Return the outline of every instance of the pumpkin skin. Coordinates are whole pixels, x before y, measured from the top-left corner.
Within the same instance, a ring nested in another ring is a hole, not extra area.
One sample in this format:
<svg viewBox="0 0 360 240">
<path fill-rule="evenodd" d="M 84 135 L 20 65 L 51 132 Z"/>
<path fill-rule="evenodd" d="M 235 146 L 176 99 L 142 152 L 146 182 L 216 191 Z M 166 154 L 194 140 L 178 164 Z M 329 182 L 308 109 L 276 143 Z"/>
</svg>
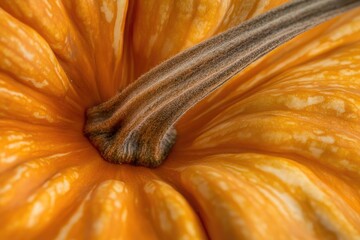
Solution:
<svg viewBox="0 0 360 240">
<path fill-rule="evenodd" d="M 360 188 L 359 111 L 360 93 L 360 10 L 354 10 L 305 33 L 277 49 L 253 64 L 186 114 L 176 126 L 179 138 L 171 154 L 163 165 L 156 169 L 110 164 L 104 161 L 82 133 L 85 109 L 109 98 L 152 67 L 180 51 L 245 20 L 279 5 L 286 1 L 165 1 L 95 1 L 87 0 L 37 1 L 35 6 L 28 1 L 2 0 L 0 4 L 0 219 L 0 239 L 241 239 L 333 239 L 360 239 Z"/>
</svg>

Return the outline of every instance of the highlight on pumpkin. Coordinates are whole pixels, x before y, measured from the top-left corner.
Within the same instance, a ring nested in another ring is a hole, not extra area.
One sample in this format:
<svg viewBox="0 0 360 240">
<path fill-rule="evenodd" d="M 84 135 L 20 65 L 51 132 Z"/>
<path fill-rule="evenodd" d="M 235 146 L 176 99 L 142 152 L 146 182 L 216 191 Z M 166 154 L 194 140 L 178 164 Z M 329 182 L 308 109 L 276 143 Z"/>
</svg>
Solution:
<svg viewBox="0 0 360 240">
<path fill-rule="evenodd" d="M 242 71 L 185 113 L 176 124 L 177 140 L 165 162 L 156 169 L 106 162 L 98 151 L 83 134 L 86 109 L 104 102 L 123 90 L 142 75 L 178 53 L 287 2 L 286 0 L 186 0 L 182 1 L 158 0 L 89 0 L 23 1 L 1 0 L 0 8 L 0 239 L 290 239 L 359 239 L 360 233 L 360 110 L 360 9 L 353 9 L 298 36 L 267 54 Z"/>
</svg>

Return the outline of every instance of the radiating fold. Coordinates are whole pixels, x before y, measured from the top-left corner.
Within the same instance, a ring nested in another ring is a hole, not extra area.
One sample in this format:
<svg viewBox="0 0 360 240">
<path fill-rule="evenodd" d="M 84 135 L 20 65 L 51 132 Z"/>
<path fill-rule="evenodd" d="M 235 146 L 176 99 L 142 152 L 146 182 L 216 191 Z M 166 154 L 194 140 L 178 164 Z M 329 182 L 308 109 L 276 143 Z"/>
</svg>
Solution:
<svg viewBox="0 0 360 240">
<path fill-rule="evenodd" d="M 17 20 L 2 9 L 0 9 L 0 71 L 10 75 L 15 78 L 19 82 L 47 95 L 62 97 L 66 95 L 70 88 L 70 82 L 68 78 L 45 40 L 40 36 L 33 29 Z"/>
</svg>

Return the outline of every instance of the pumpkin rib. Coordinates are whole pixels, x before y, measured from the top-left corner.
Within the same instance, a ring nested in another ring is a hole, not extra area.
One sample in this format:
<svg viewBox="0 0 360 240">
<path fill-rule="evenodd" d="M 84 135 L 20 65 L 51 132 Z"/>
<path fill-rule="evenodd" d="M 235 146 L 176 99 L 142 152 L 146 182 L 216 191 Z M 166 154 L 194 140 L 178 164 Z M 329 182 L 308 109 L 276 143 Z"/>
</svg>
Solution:
<svg viewBox="0 0 360 240">
<path fill-rule="evenodd" d="M 353 187 L 357 187 L 356 183 L 360 182 L 358 179 L 357 181 L 358 174 L 349 172 L 339 172 L 338 169 L 334 168 L 323 163 L 318 161 L 313 161 L 309 162 L 309 159 L 301 155 L 302 154 L 293 153 L 275 152 L 268 149 L 251 148 L 247 146 L 243 146 L 241 150 L 237 151 L 227 151 L 226 149 L 221 151 L 216 148 L 209 148 L 205 153 L 201 155 L 195 160 L 191 163 L 187 162 L 182 165 L 189 166 L 195 165 L 201 161 L 203 166 L 209 163 L 207 162 L 213 163 L 212 158 L 216 159 L 218 157 L 220 158 L 224 156 L 226 157 L 234 155 L 234 156 L 253 155 L 257 155 L 262 156 L 265 158 L 276 158 L 285 159 L 292 162 L 302 165 L 310 169 L 320 169 L 330 175 L 336 176 L 348 185 Z M 223 160 L 223 162 L 228 163 L 239 164 L 237 161 Z M 184 167 L 178 167 L 178 171 L 184 170 Z M 205 163 L 203 159 L 211 159 L 205 161 Z M 201 151 L 197 151 L 198 153 Z"/>
<path fill-rule="evenodd" d="M 64 154 L 58 153 L 55 155 L 49 156 L 42 158 L 35 158 L 21 163 L 8 170 L 2 174 L 2 179 L 0 180 L 0 184 L 3 182 L 8 184 L 4 187 L 9 186 L 8 190 L 20 190 L 27 191 L 24 193 L 14 192 L 14 198 L 26 200 L 26 196 L 30 196 L 36 192 L 35 190 L 42 187 L 55 176 L 60 172 L 64 171 L 75 166 L 75 164 L 70 162 L 65 162 L 69 155 L 73 155 L 78 154 L 73 152 L 69 154 Z M 6 203 L 6 212 L 12 211 L 11 206 L 14 208 L 22 204 L 21 200 L 17 200 L 19 201 Z M 22 182 L 23 185 L 26 184 L 26 179 L 31 177 L 32 181 L 31 187 L 28 183 L 26 188 L 16 187 L 18 188 L 13 187 Z M 43 171 L 37 183 L 35 180 L 42 170 Z M 7 197 L 11 197 L 10 193 L 6 193 Z M 2 207 L 5 207 L 4 203 L 2 203 Z M 2 191 L 1 194 L 5 194 Z M 86 164 L 84 162 L 82 165 Z"/>
<path fill-rule="evenodd" d="M 40 239 L 47 238 L 56 239 L 56 238 L 61 230 L 61 227 L 67 223 L 67 221 L 73 217 L 74 213 L 76 214 L 77 207 L 81 205 L 82 201 L 86 198 L 87 194 L 94 188 L 93 184 L 85 187 L 81 186 L 81 190 L 82 190 L 78 195 L 80 196 L 75 198 L 74 199 L 69 206 L 70 207 L 64 207 L 62 212 L 54 219 L 49 223 L 49 226 L 55 226 L 50 228 L 46 227 L 43 231 L 39 231 L 36 235 L 35 239 Z M 53 225 L 56 223 L 56 226 Z M 86 235 L 85 233 L 82 235 Z"/>
<path fill-rule="evenodd" d="M 348 123 L 347 130 L 343 129 L 344 132 L 348 132 L 351 136 L 354 130 L 358 129 L 356 115 L 360 115 L 356 103 L 350 102 L 346 102 L 347 98 L 343 97 L 345 95 L 337 96 L 333 91 L 319 96 L 317 91 L 303 91 L 301 96 L 296 90 L 285 91 L 287 90 L 283 88 L 281 98 L 268 96 L 270 92 L 264 92 L 255 95 L 245 101 L 234 104 L 231 108 L 224 110 L 223 114 L 219 114 L 209 122 L 207 127 L 201 128 L 198 134 L 206 133 L 205 132 L 218 124 L 226 124 L 226 122 L 230 121 L 234 118 L 239 117 L 243 117 L 255 115 L 263 113 L 268 114 L 272 113 L 277 114 L 292 115 L 300 117 L 304 116 L 309 117 L 314 116 L 315 118 L 326 117 L 334 121 L 338 120 L 343 126 Z M 343 116 L 339 116 L 339 112 L 332 108 L 329 108 L 329 103 L 325 103 L 325 108 L 319 104 L 310 105 L 301 109 L 290 109 L 290 105 L 291 101 L 285 101 L 290 99 L 292 99 L 304 102 L 309 98 L 315 98 L 318 97 L 326 102 L 327 100 L 331 103 L 335 101 L 346 103 L 347 115 Z M 272 101 L 274 98 L 280 101 L 277 105 L 266 105 L 262 107 L 255 108 L 256 105 L 260 106 L 264 103 Z M 358 98 L 359 98 L 357 93 L 338 90 L 336 93 L 345 93 L 348 98 L 353 95 Z M 235 112 L 236 106 L 243 106 L 240 112 Z M 230 116 L 223 117 L 222 115 L 226 114 Z M 317 94 L 310 95 L 315 92 Z M 356 139 L 357 136 L 353 135 Z"/>
<path fill-rule="evenodd" d="M 305 201 L 297 199 L 295 194 L 291 194 L 292 192 L 284 186 L 281 187 L 274 184 L 272 184 L 271 177 L 267 178 L 264 182 L 264 184 L 260 183 L 256 179 L 243 177 L 237 172 L 237 168 L 229 166 L 225 168 L 227 172 L 234 176 L 234 177 L 243 178 L 243 181 L 251 181 L 250 185 L 260 193 L 258 194 L 262 194 L 265 199 L 269 199 L 274 208 L 278 208 L 279 214 L 275 214 L 282 216 L 283 221 L 281 221 L 279 225 L 283 224 L 287 227 L 291 229 L 290 231 L 294 231 L 293 228 L 298 228 L 299 225 L 302 226 L 302 231 L 296 231 L 290 235 L 296 235 L 298 239 L 305 238 L 311 238 L 311 235 L 315 235 L 313 234 L 310 227 L 305 223 L 311 220 L 304 213 L 305 217 L 298 213 L 304 212 L 302 207 L 300 207 Z M 251 174 L 255 175 L 259 175 L 263 177 L 263 173 L 257 169 L 257 170 L 251 168 Z M 287 222 L 286 221 L 290 222 L 286 225 L 282 222 Z M 277 225 L 274 221 L 271 223 Z M 295 223 L 291 224 L 291 223 L 292 220 Z M 286 208 L 286 211 L 281 208 Z M 281 201 L 283 204 L 281 207 Z"/>
<path fill-rule="evenodd" d="M 188 209 L 192 212 L 192 218 L 198 218 L 198 226 L 202 227 L 202 234 L 201 231 L 196 239 L 204 239 L 202 238 L 210 239 L 209 235 L 208 230 L 205 226 L 203 220 L 199 214 L 195 205 L 194 206 L 194 201 L 190 201 L 188 197 L 189 195 L 184 191 L 183 187 L 179 181 L 180 181 L 179 167 L 167 167 L 168 162 L 164 164 L 165 169 L 153 169 L 155 174 L 152 180 L 143 177 L 136 189 L 142 189 L 137 193 L 143 203 L 139 203 L 143 206 L 148 206 L 147 208 L 145 207 L 145 211 L 153 209 L 156 203 L 152 204 L 145 199 L 151 197 L 147 194 L 155 192 L 156 190 L 148 186 L 149 183 L 156 182 L 161 185 L 166 185 L 171 188 L 181 196 L 183 197 L 184 203 L 188 205 Z M 162 235 L 161 234 L 162 231 L 158 229 L 160 227 L 152 226 L 157 230 L 160 235 L 157 236 L 160 238 L 169 238 Z M 176 239 L 174 232 L 172 232 L 172 238 Z M 142 191 L 148 192 L 144 197 Z M 158 199 L 159 203 L 164 200 Z M 151 225 L 154 225 L 154 222 L 159 222 L 155 220 Z M 190 226 L 187 225 L 188 231 Z M 165 174 L 168 176 L 165 178 Z M 163 198 L 165 199 L 171 196 Z M 189 231 L 193 233 L 193 230 Z M 169 214 L 173 215 L 174 213 Z M 151 219 L 155 217 L 153 216 Z"/>
<path fill-rule="evenodd" d="M 32 41 L 33 44 L 37 44 L 39 46 L 43 44 L 43 49 L 39 49 L 38 52 L 27 52 L 28 50 L 25 46 L 21 45 L 22 43 L 18 35 L 17 37 L 13 36 L 14 40 L 9 43 L 20 45 L 16 48 L 8 48 L 9 42 L 4 42 L 4 38 L 2 36 L 0 39 L 0 46 L 2 50 L 0 53 L 2 57 L 2 63 L 0 67 L 0 70 L 5 72 L 22 83 L 36 89 L 40 92 L 46 92 L 48 95 L 63 96 L 66 92 L 69 87 L 66 76 L 60 69 L 58 65 L 54 65 L 54 70 L 52 71 L 48 68 L 48 75 L 44 79 L 50 79 L 52 84 L 50 86 L 48 80 L 40 82 L 35 79 L 37 73 L 34 72 L 34 66 L 29 67 L 31 65 L 29 60 L 31 59 L 45 62 L 45 66 L 48 61 L 54 61 L 54 56 L 50 55 L 48 59 L 45 54 L 41 55 L 38 53 L 41 51 L 46 51 L 50 54 L 50 50 L 46 48 L 45 42 L 38 35 L 35 39 L 39 42 Z M 23 60 L 16 59 L 20 62 L 15 61 L 16 65 L 12 65 L 11 60 L 13 58 L 17 55 L 22 55 L 21 50 L 26 52 L 26 61 L 21 62 Z M 26 34 L 24 30 L 26 29 L 28 34 L 32 34 L 34 38 L 37 34 L 29 28 L 24 26 L 18 25 L 17 26 L 22 29 L 18 34 Z M 0 11 L 1 15 L 0 16 L 2 18 L 10 18 L 10 16 L 6 15 Z M 14 22 L 8 21 L 3 21 L 13 27 Z M 6 62 L 7 58 L 10 64 L 9 66 Z M 5 28 L 5 26 L 0 26 L 1 29 Z M 6 70 L 3 68 L 7 66 L 9 67 Z M 27 38 L 31 38 L 31 36 L 26 36 Z M 7 48 L 5 52 L 3 49 Z M 5 34 L 2 29 L 3 34 Z M 23 76 L 25 74 L 28 76 Z"/>
<path fill-rule="evenodd" d="M 3 137 L 0 141 L 3 146 L 0 158 L 1 156 L 0 172 L 3 173 L 20 163 L 37 158 L 65 152 L 74 151 L 74 147 L 78 149 L 84 148 L 88 149 L 92 149 L 91 145 L 85 141 L 87 140 L 79 134 L 68 132 L 64 133 L 60 131 L 55 131 L 50 135 L 50 131 L 56 130 L 53 128 L 45 128 L 41 129 L 38 125 L 35 130 L 31 131 L 25 128 L 16 127 L 21 125 L 26 126 L 23 122 L 18 125 L 12 126 L 8 124 L 1 126 L 7 126 L 4 128 L 0 128 L 0 132 Z M 34 128 L 32 124 L 27 127 Z M 0 125 L 4 122 L 0 121 Z M 14 121 L 10 122 L 14 125 Z M 78 141 L 80 135 L 80 142 Z M 48 139 L 51 135 L 52 137 Z"/>
<path fill-rule="evenodd" d="M 80 137 L 80 138 L 85 139 L 79 131 L 80 130 L 82 126 L 80 124 L 72 129 L 67 125 L 63 126 L 58 126 L 44 125 L 46 124 L 40 125 L 34 124 L 15 119 L 0 119 L 1 126 L 0 129 L 15 128 L 19 129 L 23 129 L 25 132 L 31 130 L 29 131 L 34 132 L 34 130 L 30 128 L 35 126 L 44 130 L 48 129 L 49 131 L 53 130 L 57 130 L 60 132 L 67 133 L 65 134 L 70 133 Z"/>
<path fill-rule="evenodd" d="M 34 200 L 27 204 L 26 204 L 20 208 L 17 208 L 16 211 L 12 211 L 11 213 L 4 215 L 1 221 L 1 225 L 3 226 L 3 229 L 7 229 L 7 231 L 3 231 L 1 237 L 5 239 L 7 235 L 3 235 L 5 234 L 9 234 L 9 230 L 17 226 L 23 228 L 24 230 L 29 223 L 34 229 L 34 226 L 36 219 L 39 221 L 39 218 L 33 218 L 26 214 L 27 213 L 31 215 L 33 211 L 35 215 L 40 213 L 42 212 L 38 210 L 41 205 L 41 202 L 36 201 L 38 200 Z M 21 221 L 17 221 L 13 219 L 16 215 L 14 213 L 18 212 L 18 215 L 21 211 L 25 211 L 26 216 L 25 214 Z M 42 222 L 41 223 L 43 226 L 46 222 L 46 217 L 48 220 L 51 215 L 46 216 L 42 216 L 44 217 Z M 22 234 L 24 238 L 24 233 L 17 233 L 14 237 L 21 238 Z M 50 205 L 45 208 L 47 211 L 51 211 Z M 41 194 L 42 189 L 38 189 L 38 194 Z M 11 225 L 8 223 L 12 223 L 11 222 L 16 224 Z M 56 186 L 54 181 L 53 188 Z M 35 231 L 32 232 L 34 238 L 34 232 L 37 232 Z M 27 237 L 31 238 L 28 233 Z M 36 196 L 35 192 L 32 196 Z M 44 193 L 43 193 L 42 197 L 45 197 Z M 39 224 L 36 228 L 40 228 Z M 61 191 L 66 189 L 60 189 L 60 191 Z M 44 207 L 41 209 L 44 210 Z M 53 178 L 54 180 L 55 182 L 55 178 Z M 70 170 L 72 169 L 67 169 Z M 73 191 L 75 190 L 74 188 Z"/>
<path fill-rule="evenodd" d="M 122 182 L 118 180 L 108 180 L 99 183 L 92 187 L 85 196 L 79 203 L 71 214 L 68 214 L 68 216 L 63 227 L 59 228 L 54 238 L 55 239 L 66 239 L 70 238 L 83 239 L 112 239 L 116 236 L 126 236 L 126 224 L 121 224 L 124 221 L 122 215 L 118 212 L 121 210 L 128 212 L 129 210 L 126 203 L 126 199 L 130 198 L 126 185 Z M 114 222 L 120 224 L 115 229 L 113 226 Z M 107 214 L 111 218 L 109 219 L 103 218 Z"/>
<path fill-rule="evenodd" d="M 318 114 L 309 112 L 310 113 L 299 112 L 297 113 L 292 111 L 284 110 L 264 110 L 266 111 L 261 111 L 253 113 L 243 114 L 238 114 L 227 119 L 222 120 L 216 119 L 212 122 L 206 128 L 202 129 L 198 132 L 198 136 L 193 139 L 198 138 L 202 135 L 209 134 L 208 132 L 215 132 L 214 128 L 217 126 L 220 129 L 219 125 L 223 124 L 224 125 L 228 124 L 228 123 L 235 118 L 243 118 L 245 122 L 247 117 L 248 118 L 271 117 L 282 117 L 295 120 L 302 120 L 301 123 L 312 123 L 311 117 L 319 118 Z M 338 121 L 344 126 L 351 124 L 351 122 L 345 121 L 336 117 L 327 116 L 326 115 L 327 119 L 319 119 L 317 125 L 321 127 L 320 121 L 324 121 L 328 123 L 327 125 L 331 126 L 331 122 Z M 355 123 L 351 126 L 354 128 L 349 128 L 348 130 L 344 128 L 340 131 L 347 133 L 356 139 L 359 137 L 356 133 L 352 132 L 357 129 L 357 125 Z M 339 129 L 338 127 L 334 127 L 335 129 Z M 233 121 L 235 125 L 237 123 Z"/>
<path fill-rule="evenodd" d="M 64 153 L 65 148 L 63 151 L 56 151 L 58 152 L 52 154 L 50 153 L 45 153 L 41 155 L 29 157 L 30 158 L 23 158 L 22 157 L 21 162 L 17 162 L 13 165 L 11 165 L 4 169 L 2 169 L 0 173 L 5 175 L 19 168 L 22 168 L 23 165 L 26 165 L 32 162 L 35 162 L 39 160 L 48 159 L 48 158 L 51 159 L 55 157 L 60 157 L 69 155 L 76 154 L 83 151 L 88 150 L 88 147 L 82 147 L 84 148 L 70 151 L 65 151 Z M 74 166 L 80 163 L 78 162 L 70 162 L 67 164 L 74 165 Z"/>
<path fill-rule="evenodd" d="M 31 125 L 34 127 L 42 128 L 46 128 L 56 130 L 54 129 L 59 129 L 67 131 L 71 133 L 78 133 L 79 129 L 83 128 L 82 127 L 82 124 L 78 124 L 80 123 L 74 121 L 70 122 L 66 122 L 66 124 L 62 125 L 51 125 L 44 123 L 35 123 L 28 121 L 24 121 L 17 119 L 19 118 L 13 117 L 15 118 L 9 118 L 2 120 L 0 120 L 0 122 L 12 122 L 15 124 L 17 123 L 22 124 L 26 124 Z M 78 136 L 81 136 L 81 134 L 78 134 Z"/>
<path fill-rule="evenodd" d="M 349 236 L 354 236 L 359 234 L 359 231 L 357 234 L 354 232 L 358 231 L 356 229 L 356 224 L 353 225 L 349 224 L 349 231 L 352 227 L 352 234 L 349 234 Z M 317 213 L 316 212 L 317 207 L 312 204 L 311 204 L 313 209 L 320 220 L 321 223 L 322 221 L 322 216 Z M 341 211 L 338 211 L 338 214 L 332 213 L 334 212 L 329 212 L 329 213 L 334 215 L 333 220 L 339 219 L 340 221 L 341 217 L 340 219 L 339 212 Z M 334 204 L 333 203 L 331 200 L 330 202 L 331 198 L 329 195 L 329 199 L 328 201 L 324 200 L 319 201 L 320 208 L 323 202 Z M 318 179 L 313 177 L 316 177 L 310 172 L 306 169 L 307 173 L 308 171 L 309 173 L 313 179 Z M 281 177 L 282 181 L 288 181 L 283 177 Z M 273 174 L 278 175 L 276 172 L 270 171 Z M 320 184 L 316 185 L 319 187 L 324 187 Z M 338 231 L 341 235 L 341 232 L 338 227 L 335 228 L 338 228 Z M 322 226 L 325 228 L 327 228 L 326 224 Z M 324 192 L 325 195 L 328 195 L 328 193 Z M 310 197 L 310 201 L 313 201 L 312 197 L 311 199 Z M 342 211 L 346 213 L 348 211 Z M 336 226 L 336 224 L 332 226 Z M 301 166 L 302 168 L 304 167 L 302 166 Z M 344 219 L 345 215 L 344 217 L 342 219 Z M 291 181 L 293 180 L 288 180 Z M 325 204 L 328 205 L 330 204 Z M 336 206 L 335 204 L 334 206 Z"/>
<path fill-rule="evenodd" d="M 90 64 L 88 53 L 84 48 L 82 42 L 66 14 L 64 16 L 64 8 L 54 3 L 50 3 L 52 6 L 51 15 L 48 15 L 45 1 L 39 1 L 40 4 L 42 2 L 45 6 L 38 8 L 34 8 L 31 4 L 27 4 L 18 2 L 13 2 L 9 3 L 3 2 L 2 7 L 17 17 L 18 21 L 31 28 L 48 43 L 56 58 L 61 64 L 63 68 L 67 69 L 66 73 L 70 79 L 72 79 L 74 85 L 77 86 L 77 91 L 82 92 L 82 99 L 85 100 L 86 94 L 86 90 L 96 96 L 96 88 L 93 84 L 85 85 L 94 82 L 92 70 L 93 68 Z M 26 14 L 29 9 L 25 8 L 28 7 L 33 11 L 38 12 L 34 17 L 30 17 Z M 17 14 L 11 10 L 16 7 L 22 10 Z M 51 28 L 51 26 L 57 26 L 56 31 Z M 87 82 L 82 81 L 86 78 Z M 58 20 L 62 18 L 62 22 Z"/>
<path fill-rule="evenodd" d="M 89 202 L 90 197 L 94 190 L 96 186 L 93 186 L 89 192 L 83 198 L 78 206 L 73 206 L 74 212 L 73 212 L 70 214 L 68 214 L 68 219 L 67 219 L 63 222 L 66 222 L 60 226 L 54 239 L 66 239 L 66 237 L 69 237 L 69 234 L 73 225 L 77 223 L 76 220 L 79 220 L 83 212 L 84 207 L 85 203 Z M 48 234 L 44 234 L 44 236 L 49 236 Z"/>
<path fill-rule="evenodd" d="M 235 162 L 234 163 L 233 158 L 228 157 L 228 160 L 223 161 L 224 164 L 233 165 L 239 165 L 244 167 L 243 162 L 244 161 L 239 162 Z M 257 164 L 260 164 L 266 160 L 259 158 L 257 159 L 259 160 L 255 161 L 250 157 L 245 161 L 249 164 L 257 166 Z M 214 157 L 211 159 L 213 159 L 210 165 L 208 164 L 211 162 L 207 162 L 206 166 L 211 166 L 216 164 L 216 167 L 213 169 L 217 169 L 219 168 L 219 164 L 217 162 L 218 157 Z M 291 163 L 296 165 L 293 166 L 298 166 L 304 169 L 308 169 L 305 165 L 304 167 L 303 165 L 296 162 Z M 248 172 L 247 173 L 251 174 L 250 173 L 255 176 L 259 175 L 259 173 L 255 173 L 252 169 L 251 171 L 246 171 Z M 264 178 L 265 184 L 269 184 L 270 182 L 269 183 L 270 178 L 266 177 Z M 241 174 L 236 178 L 242 178 L 248 175 L 241 175 L 242 171 L 241 171 L 236 174 Z M 277 158 L 280 159 L 283 161 L 286 161 L 286 164 L 289 164 L 288 160 L 283 158 Z M 269 161 L 271 158 L 272 157 L 267 157 L 265 158 L 270 158 Z M 245 154 L 246 157 L 249 154 Z M 242 155 L 236 155 L 240 157 Z M 256 183 L 257 185 L 257 182 L 253 183 L 255 184 Z M 245 174 L 246 172 L 242 172 Z M 332 175 L 330 176 L 334 176 L 335 177 L 336 176 Z M 231 153 L 230 155 L 227 156 L 231 156 Z M 356 223 L 355 225 L 352 226 L 356 226 Z M 268 160 L 265 161 L 268 162 Z M 272 162 L 268 163 L 271 164 L 271 163 Z M 309 170 L 307 170 L 309 172 L 310 174 Z M 206 165 L 201 165 L 204 166 Z M 314 181 L 315 182 L 318 180 Z M 239 181 L 234 181 L 237 182 Z"/>
<path fill-rule="evenodd" d="M 262 237 L 260 231 L 257 231 L 258 226 L 254 223 L 260 220 L 255 220 L 255 215 L 251 215 L 244 209 L 246 205 L 244 198 L 249 199 L 255 206 L 257 201 L 256 195 L 254 191 L 249 192 L 252 186 L 248 185 L 245 188 L 238 185 L 234 185 L 235 178 L 231 176 L 223 174 L 219 174 L 224 172 L 216 169 L 211 166 L 198 165 L 200 166 L 192 166 L 188 169 L 199 169 L 195 176 L 200 177 L 199 181 L 204 181 L 203 183 L 197 182 L 192 182 L 185 185 L 189 192 L 189 188 L 197 189 L 196 193 L 200 195 L 193 195 L 195 192 L 191 189 L 194 201 L 203 206 L 198 207 L 200 211 L 200 214 L 206 223 L 208 231 L 211 233 L 211 236 L 220 238 L 223 237 L 240 237 L 242 236 L 247 238 L 256 237 Z M 270 216 L 264 212 L 261 217 L 265 218 Z M 186 175 L 184 178 L 192 179 L 191 174 L 190 176 Z M 240 179 L 236 179 L 236 184 L 240 183 Z M 186 174 L 188 170 L 184 170 L 182 174 Z M 212 217 L 208 215 L 210 208 Z M 226 219 L 234 219 L 228 223 Z M 252 208 L 252 211 L 256 212 L 256 208 Z M 209 187 L 205 188 L 206 181 Z M 206 172 L 205 176 L 200 172 Z M 279 224 L 280 228 L 283 225 Z"/>
<path fill-rule="evenodd" d="M 186 196 L 186 197 L 191 204 L 194 210 L 195 209 L 199 209 L 199 205 L 198 207 L 196 203 L 195 206 L 193 203 L 197 202 L 196 201 L 194 197 L 191 197 L 191 193 L 189 196 L 189 192 L 186 191 L 188 190 L 184 190 L 182 185 L 180 185 L 179 188 L 181 189 L 177 190 L 184 196 Z M 208 161 L 206 156 L 205 159 L 202 159 L 198 161 L 195 161 L 191 166 L 197 166 L 202 167 L 206 166 L 210 163 L 212 163 L 213 162 Z M 210 157 L 214 159 L 214 163 L 218 163 L 218 156 L 220 159 L 223 154 L 221 155 L 213 155 Z M 178 168 L 177 172 L 178 171 L 181 172 L 185 171 L 184 170 L 183 166 L 182 168 Z M 216 167 L 212 169 L 216 170 L 214 169 L 218 170 L 219 168 L 219 166 Z M 179 182 L 179 180 L 173 181 L 175 180 L 167 180 L 170 181 Z M 237 164 L 232 161 L 231 163 L 229 160 L 229 163 L 235 164 Z M 200 215 L 200 218 L 203 219 L 201 216 L 203 215 Z M 207 229 L 209 230 L 206 226 L 205 229 Z M 204 162 L 204 161 L 206 158 L 206 162 Z M 187 166 L 190 166 L 189 163 Z M 233 154 L 229 154 L 227 155 L 231 155 Z M 232 181 L 228 181 L 226 182 L 230 182 Z M 221 202 L 223 201 L 219 201 L 219 203 Z M 201 164 L 198 163 L 202 162 L 201 163 Z M 208 172 L 210 171 L 205 171 Z M 175 174 L 170 174 L 173 175 Z M 217 226 L 216 229 L 218 228 Z M 222 160 L 223 162 L 223 159 Z"/>
<path fill-rule="evenodd" d="M 143 202 L 140 206 L 144 206 L 144 210 L 147 214 L 149 220 L 157 233 L 159 238 L 168 238 L 170 237 L 176 239 L 204 239 L 204 235 L 200 223 L 188 202 L 176 189 L 162 181 L 155 180 L 144 183 L 143 188 L 144 193 L 139 193 L 139 196 L 143 196 Z M 160 225 L 156 224 L 160 221 Z"/>
<path fill-rule="evenodd" d="M 84 117 L 80 113 L 70 102 L 65 100 L 67 102 L 66 106 L 58 106 L 64 100 L 60 100 L 51 96 L 47 96 L 38 92 L 32 88 L 16 81 L 7 75 L 0 73 L 0 91 L 2 95 L 0 100 L 3 104 L 1 106 L 4 118 L 31 123 L 35 125 L 62 125 L 66 124 L 73 127 L 74 122 L 78 121 Z M 31 120 L 29 120 L 29 116 L 31 116 Z M 9 105 L 10 101 L 12 105 Z"/>
<path fill-rule="evenodd" d="M 200 135 L 195 141 L 192 146 L 196 149 L 200 146 L 215 147 L 220 147 L 225 150 L 228 148 L 233 148 L 238 139 L 243 145 L 248 146 L 252 144 L 253 147 L 258 146 L 263 149 L 273 146 L 274 147 L 284 146 L 284 148 L 277 149 L 277 151 L 288 152 L 288 151 L 293 152 L 291 149 L 292 146 L 298 146 L 297 150 L 309 158 L 309 150 L 300 147 L 301 139 L 296 142 L 291 142 L 287 137 L 292 137 L 290 131 L 286 136 L 279 135 L 279 139 L 276 139 L 275 133 L 279 132 L 285 134 L 284 129 L 291 130 L 303 129 L 305 127 L 299 127 L 304 123 L 308 122 L 313 127 L 316 123 L 314 115 L 310 115 L 311 117 L 300 119 L 293 113 L 289 114 L 288 112 L 278 112 L 281 114 L 275 114 L 277 113 L 272 111 L 270 112 L 265 112 L 244 116 L 244 118 L 238 117 L 238 120 L 233 119 L 232 125 L 227 124 L 228 127 L 232 126 L 232 131 L 238 131 L 243 133 L 237 136 L 233 134 L 229 136 L 230 132 L 223 132 L 224 127 L 219 123 L 204 134 Z M 343 138 L 344 146 L 350 146 L 349 150 L 353 148 L 352 154 L 356 154 L 352 159 L 355 160 L 357 149 L 355 143 L 351 143 L 351 141 L 356 142 L 357 136 L 351 133 L 351 130 L 349 130 L 350 135 L 348 140 Z M 331 119 L 321 119 L 322 122 L 328 124 L 321 124 L 320 119 L 317 125 L 325 127 L 319 128 L 326 133 L 326 126 L 332 126 L 334 125 Z M 261 129 L 269 133 L 273 133 L 274 140 L 265 138 L 261 139 Z M 287 126 L 273 126 L 272 122 L 289 123 Z M 332 142 L 327 142 L 321 138 L 317 139 L 317 141 L 330 146 Z M 209 140 L 213 138 L 218 138 L 219 140 L 210 144 Z M 341 140 L 340 136 L 333 135 L 329 135 L 337 138 L 334 140 Z M 314 141 L 317 137 L 316 133 L 313 140 L 309 134 L 308 138 Z M 285 143 L 291 144 L 290 146 L 280 145 Z M 339 131 L 343 132 L 344 128 L 339 128 Z M 289 124 L 294 124 L 298 127 L 293 127 Z M 342 134 L 342 138 L 347 135 Z M 320 134 L 319 136 L 328 136 Z M 339 122 L 338 118 L 335 122 Z M 257 138 L 251 137 L 253 136 L 257 136 Z M 317 155 L 312 156 L 317 158 Z M 333 127 L 336 131 L 337 128 Z M 352 156 L 351 153 L 348 157 Z M 220 140 L 219 137 L 223 137 Z M 346 142 L 349 145 L 345 145 Z M 241 146 L 238 142 L 237 144 Z M 356 171 L 355 169 L 351 171 Z"/>
<path fill-rule="evenodd" d="M 330 55 L 335 54 L 333 53 L 343 52 L 344 49 L 355 46 L 359 46 L 359 42 L 354 42 L 356 43 L 350 43 L 346 45 L 337 46 L 334 48 L 314 57 L 310 59 L 308 59 L 300 64 L 293 66 L 287 69 L 290 73 L 282 72 L 272 76 L 268 81 L 265 81 L 257 86 L 255 86 L 245 95 L 241 95 L 236 98 L 234 97 L 235 98 L 229 101 L 232 103 L 226 103 L 228 104 L 232 104 L 245 100 L 249 97 L 254 97 L 254 95 L 263 90 L 267 90 L 267 88 L 275 87 L 285 81 L 288 81 L 288 79 L 281 81 L 278 80 L 278 78 L 283 76 L 284 75 L 288 74 L 288 75 L 292 74 L 291 71 L 300 68 L 304 66 L 310 65 L 315 63 L 319 60 L 323 59 Z M 276 81 L 273 80 L 276 79 Z"/>
</svg>

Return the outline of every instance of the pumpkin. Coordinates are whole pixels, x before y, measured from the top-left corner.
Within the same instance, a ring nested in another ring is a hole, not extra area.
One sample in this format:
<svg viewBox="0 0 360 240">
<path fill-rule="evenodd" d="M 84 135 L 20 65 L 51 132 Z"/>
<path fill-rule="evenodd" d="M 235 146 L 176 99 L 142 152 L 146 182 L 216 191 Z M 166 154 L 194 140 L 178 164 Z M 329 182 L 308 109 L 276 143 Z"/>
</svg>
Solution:
<svg viewBox="0 0 360 240">
<path fill-rule="evenodd" d="M 356 9 L 324 23 L 281 46 L 254 63 L 186 113 L 176 125 L 178 139 L 166 161 L 159 167 L 153 169 L 125 164 L 117 165 L 106 162 L 83 134 L 86 109 L 107 100 L 153 67 L 179 52 L 244 21 L 287 2 L 283 0 L 174 1 L 78 0 L 35 1 L 1 0 L 0 6 L 0 239 L 273 239 L 360 239 L 360 110 L 360 10 Z"/>
</svg>

